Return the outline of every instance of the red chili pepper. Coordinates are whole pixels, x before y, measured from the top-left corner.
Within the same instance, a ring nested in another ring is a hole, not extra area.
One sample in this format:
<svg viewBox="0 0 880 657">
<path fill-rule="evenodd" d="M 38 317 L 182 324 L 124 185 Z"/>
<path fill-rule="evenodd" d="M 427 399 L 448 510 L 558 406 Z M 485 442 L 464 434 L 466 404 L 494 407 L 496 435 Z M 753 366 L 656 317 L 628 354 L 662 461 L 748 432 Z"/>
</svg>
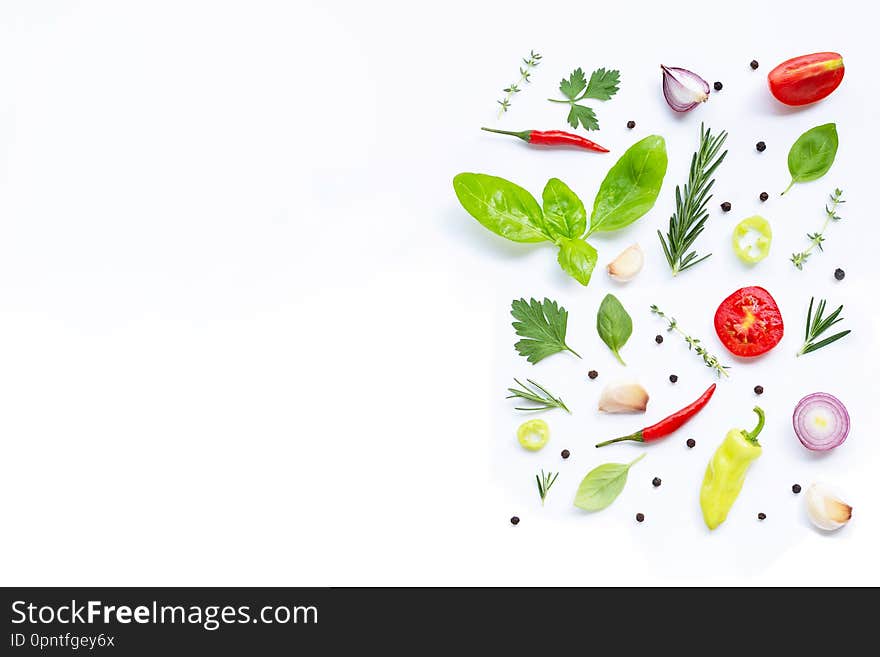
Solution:
<svg viewBox="0 0 880 657">
<path fill-rule="evenodd" d="M 671 434 L 682 426 L 700 411 L 710 400 L 716 388 L 716 384 L 712 384 L 698 399 L 686 407 L 651 426 L 647 427 L 629 435 L 605 441 L 596 445 L 596 447 L 602 447 L 613 443 L 630 440 L 640 442 L 649 442 L 657 440 Z"/>
<path fill-rule="evenodd" d="M 500 134 L 508 135 L 517 137 L 529 143 L 536 144 L 554 146 L 564 145 L 576 147 L 595 152 L 609 152 L 609 150 L 579 135 L 556 130 L 548 131 L 542 131 L 530 130 L 518 132 L 506 131 L 487 128 L 482 128 L 482 130 Z"/>
</svg>

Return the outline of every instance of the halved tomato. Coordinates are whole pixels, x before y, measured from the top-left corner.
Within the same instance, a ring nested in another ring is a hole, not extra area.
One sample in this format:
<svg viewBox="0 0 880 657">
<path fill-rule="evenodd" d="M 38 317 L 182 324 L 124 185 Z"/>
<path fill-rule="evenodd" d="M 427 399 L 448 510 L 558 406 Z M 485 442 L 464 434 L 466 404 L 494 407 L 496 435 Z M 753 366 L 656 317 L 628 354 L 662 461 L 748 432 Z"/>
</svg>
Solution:
<svg viewBox="0 0 880 657">
<path fill-rule="evenodd" d="M 784 333 L 783 320 L 777 304 L 766 289 L 755 286 L 740 288 L 725 299 L 715 312 L 714 323 L 717 335 L 723 344 L 732 354 L 742 357 L 754 357 L 764 354 L 779 343 Z"/>
</svg>

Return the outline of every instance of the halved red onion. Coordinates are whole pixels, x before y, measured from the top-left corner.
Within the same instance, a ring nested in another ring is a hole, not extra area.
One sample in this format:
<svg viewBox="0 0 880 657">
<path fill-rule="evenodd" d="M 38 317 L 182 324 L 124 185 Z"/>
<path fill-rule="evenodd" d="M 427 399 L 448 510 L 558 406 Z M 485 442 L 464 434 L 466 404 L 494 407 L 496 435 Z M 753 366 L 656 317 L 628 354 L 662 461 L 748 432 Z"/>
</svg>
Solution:
<svg viewBox="0 0 880 657">
<path fill-rule="evenodd" d="M 690 110 L 709 99 L 710 89 L 708 82 L 693 72 L 682 68 L 661 66 L 663 73 L 663 93 L 668 104 L 675 112 L 685 112 Z"/>
<path fill-rule="evenodd" d="M 835 397 L 827 393 L 818 392 L 805 396 L 797 405 L 793 414 L 793 425 L 795 433 L 800 441 L 806 448 L 816 451 L 826 451 L 841 445 L 847 438 L 850 428 L 850 417 L 843 403 Z"/>
</svg>

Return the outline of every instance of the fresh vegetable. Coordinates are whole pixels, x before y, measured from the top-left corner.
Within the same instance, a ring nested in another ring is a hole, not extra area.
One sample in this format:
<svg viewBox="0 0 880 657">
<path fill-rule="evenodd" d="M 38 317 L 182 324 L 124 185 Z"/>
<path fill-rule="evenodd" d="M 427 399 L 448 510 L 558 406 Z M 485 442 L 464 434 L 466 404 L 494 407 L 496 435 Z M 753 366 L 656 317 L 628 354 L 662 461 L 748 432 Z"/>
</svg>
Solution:
<svg viewBox="0 0 880 657">
<path fill-rule="evenodd" d="M 820 483 L 814 483 L 807 490 L 805 497 L 805 502 L 808 516 L 810 520 L 817 528 L 827 531 L 833 531 L 839 529 L 849 522 L 852 516 L 852 507 L 842 501 L 838 495 L 829 487 Z"/>
<path fill-rule="evenodd" d="M 621 364 L 626 365 L 619 352 L 632 334 L 632 321 L 630 316 L 616 297 L 611 294 L 607 294 L 601 303 L 597 315 L 597 330 L 599 335 Z"/>
<path fill-rule="evenodd" d="M 761 287 L 749 286 L 737 290 L 722 301 L 715 313 L 714 324 L 716 332 L 723 345 L 733 354 L 740 357 L 750 358 L 764 354 L 778 344 L 784 334 L 784 326 L 781 314 L 775 301 L 768 291 Z"/>
<path fill-rule="evenodd" d="M 724 522 L 731 508 L 741 491 L 749 465 L 761 455 L 762 449 L 757 439 L 764 425 L 765 419 L 763 410 L 756 406 L 753 411 L 758 415 L 758 423 L 755 429 L 749 432 L 735 428 L 729 432 L 714 454 L 707 467 L 700 493 L 700 502 L 705 523 L 711 531 Z"/>
<path fill-rule="evenodd" d="M 801 106 L 819 101 L 831 94 L 840 84 L 844 76 L 844 66 L 842 56 L 834 52 L 821 52 L 789 59 L 775 67 L 768 75 L 768 82 L 771 93 L 778 100 L 784 104 L 792 106 Z"/>
<path fill-rule="evenodd" d="M 595 152 L 601 152 L 606 153 L 610 151 L 592 141 L 578 135 L 557 130 L 545 131 L 529 130 L 516 132 L 500 130 L 483 127 L 482 130 L 494 133 L 517 137 L 529 143 L 533 144 L 553 146 L 572 146 Z"/>
<path fill-rule="evenodd" d="M 517 438 L 521 446 L 530 451 L 537 451 L 543 448 L 549 440 L 550 436 L 549 427 L 545 421 L 541 419 L 532 419 L 521 424 L 517 430 Z"/>
<path fill-rule="evenodd" d="M 546 298 L 541 303 L 533 298 L 528 302 L 522 299 L 512 301 L 511 313 L 515 320 L 512 324 L 518 336 L 524 338 L 515 344 L 516 350 L 530 362 L 534 364 L 551 355 L 563 351 L 569 351 L 580 359 L 580 356 L 565 343 L 568 313 L 565 308 Z"/>
<path fill-rule="evenodd" d="M 520 77 L 516 82 L 510 85 L 503 90 L 506 94 L 501 100 L 497 101 L 500 106 L 498 117 L 508 111 L 513 95 L 521 91 L 521 86 L 530 82 L 530 77 L 533 71 L 539 64 L 542 56 L 534 51 L 531 51 L 529 57 L 522 59 L 523 66 L 519 68 Z"/>
<path fill-rule="evenodd" d="M 808 449 L 815 451 L 828 451 L 841 445 L 847 438 L 850 428 L 850 418 L 846 408 L 840 400 L 827 393 L 818 392 L 806 396 L 799 401 L 794 410 L 792 421 L 795 433 L 801 443 Z"/>
<path fill-rule="evenodd" d="M 709 83 L 693 72 L 682 68 L 661 66 L 663 77 L 663 94 L 670 108 L 677 112 L 687 112 L 699 104 L 707 101 L 710 93 Z"/>
<path fill-rule="evenodd" d="M 602 392 L 598 404 L 598 410 L 607 413 L 620 413 L 645 412 L 649 399 L 648 393 L 640 384 L 633 382 L 619 382 L 607 385 Z"/>
<path fill-rule="evenodd" d="M 661 439 L 676 431 L 704 408 L 713 395 L 717 385 L 713 383 L 697 400 L 677 412 L 650 426 L 628 435 L 604 441 L 596 445 L 597 448 L 624 441 L 651 442 Z"/>
<path fill-rule="evenodd" d="M 599 129 L 599 124 L 594 112 L 591 108 L 577 103 L 585 99 L 608 100 L 618 92 L 620 79 L 619 71 L 602 68 L 594 70 L 588 82 L 582 68 L 576 68 L 568 78 L 561 81 L 559 89 L 567 100 L 547 99 L 552 102 L 569 104 L 570 109 L 567 121 L 572 128 L 577 128 L 579 124 L 589 131 Z"/>
<path fill-rule="evenodd" d="M 726 150 L 718 155 L 728 136 L 725 131 L 713 136 L 710 129 L 706 129 L 701 124 L 699 148 L 692 157 L 688 180 L 682 191 L 676 186 L 676 209 L 669 221 L 669 229 L 665 239 L 660 230 L 657 231 L 666 257 L 674 276 L 708 258 L 710 254 L 698 258 L 697 253 L 689 250 L 703 230 L 709 215 L 706 205 L 712 197 L 709 193 L 714 183 L 712 176 L 728 154 Z"/>
<path fill-rule="evenodd" d="M 826 301 L 821 299 L 813 316 L 813 308 L 814 298 L 811 297 L 805 329 L 805 342 L 796 356 L 803 355 L 822 348 L 848 335 L 852 331 L 848 330 L 837 333 L 816 343 L 817 338 L 835 324 L 844 319 L 840 316 L 843 306 L 839 307 L 827 317 L 823 317 Z"/>
<path fill-rule="evenodd" d="M 561 408 L 570 414 L 571 412 L 561 399 L 554 396 L 542 386 L 531 379 L 527 379 L 528 384 L 532 387 L 530 389 L 518 380 L 514 378 L 514 381 L 519 385 L 519 389 L 513 388 L 507 388 L 510 393 L 505 399 L 517 398 L 535 403 L 538 406 L 515 407 L 515 410 L 526 411 L 541 411 L 556 408 Z"/>
<path fill-rule="evenodd" d="M 839 141 L 835 123 L 829 123 L 812 128 L 801 135 L 792 146 L 788 155 L 788 167 L 792 178 L 790 184 L 781 194 L 788 192 L 795 183 L 809 182 L 824 176 L 833 164 L 838 148 Z"/>
<path fill-rule="evenodd" d="M 613 279 L 619 282 L 629 282 L 640 272 L 644 264 L 644 254 L 641 248 L 637 243 L 628 247 L 615 258 L 607 267 L 608 274 Z"/>
<path fill-rule="evenodd" d="M 668 326 L 667 331 L 675 331 L 682 335 L 688 345 L 689 350 L 694 349 L 698 355 L 702 358 L 706 366 L 714 370 L 720 379 L 721 376 L 729 376 L 729 366 L 722 365 L 717 357 L 709 353 L 707 349 L 702 345 L 700 340 L 692 337 L 680 328 L 675 318 L 669 317 L 654 304 L 650 308 L 652 313 L 656 314 L 667 322 Z"/>
<path fill-rule="evenodd" d="M 637 142 L 627 150 L 609 171 L 603 181 L 595 198 L 587 236 L 595 232 L 617 230 L 629 225 L 647 213 L 653 206 L 659 194 L 668 164 L 665 142 L 661 136 L 651 135 Z"/>
<path fill-rule="evenodd" d="M 559 473 L 554 473 L 550 472 L 545 475 L 544 471 L 542 469 L 540 476 L 536 474 L 537 485 L 542 504 L 543 507 L 546 496 L 549 490 L 555 482 Z"/>
<path fill-rule="evenodd" d="M 576 507 L 589 511 L 599 511 L 609 506 L 621 493 L 626 483 L 629 470 L 632 466 L 643 458 L 646 454 L 643 454 L 628 464 L 614 463 L 603 464 L 590 471 L 584 478 L 578 488 L 574 502 Z"/>
<path fill-rule="evenodd" d="M 763 217 L 756 215 L 743 220 L 734 228 L 732 241 L 734 250 L 740 260 L 748 264 L 754 264 L 766 258 L 769 253 L 772 237 L 772 230 L 768 221 Z"/>
<path fill-rule="evenodd" d="M 830 201 L 830 207 L 827 203 L 825 207 L 826 218 L 821 231 L 813 234 L 806 234 L 811 243 L 808 248 L 802 252 L 793 254 L 791 260 L 794 265 L 797 269 L 802 270 L 814 247 L 818 247 L 820 252 L 824 249 L 822 245 L 825 240 L 824 234 L 828 227 L 830 222 L 836 222 L 842 219 L 837 213 L 837 209 L 840 204 L 845 203 L 842 196 L 843 192 L 837 187 L 829 197 Z"/>
</svg>

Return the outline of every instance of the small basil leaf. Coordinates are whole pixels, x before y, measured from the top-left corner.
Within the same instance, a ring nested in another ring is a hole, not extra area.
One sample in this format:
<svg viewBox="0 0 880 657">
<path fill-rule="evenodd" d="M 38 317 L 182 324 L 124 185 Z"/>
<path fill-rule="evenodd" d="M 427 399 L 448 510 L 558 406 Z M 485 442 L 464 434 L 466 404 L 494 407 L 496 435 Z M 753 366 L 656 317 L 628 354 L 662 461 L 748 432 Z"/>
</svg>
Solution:
<svg viewBox="0 0 880 657">
<path fill-rule="evenodd" d="M 610 170 L 603 181 L 595 198 L 591 216 L 589 232 L 618 230 L 634 222 L 648 212 L 653 206 L 659 194 L 667 168 L 668 162 L 664 138 L 657 135 L 651 135 L 636 143 L 627 150 Z"/>
<path fill-rule="evenodd" d="M 588 285 L 593 271 L 596 265 L 598 257 L 596 249 L 586 242 L 580 239 L 563 238 L 558 239 L 559 247 L 558 261 L 563 270 L 584 286 Z"/>
<path fill-rule="evenodd" d="M 617 498 L 624 488 L 627 480 L 629 468 L 644 457 L 644 454 L 628 464 L 610 463 L 601 465 L 589 472 L 581 482 L 575 495 L 574 506 L 589 511 L 598 511 L 607 507 Z"/>
<path fill-rule="evenodd" d="M 559 237 L 578 238 L 582 236 L 586 229 L 586 211 L 582 201 L 565 183 L 556 178 L 551 178 L 547 183 L 543 191 L 542 199 L 543 201 L 544 225 L 554 239 Z"/>
<path fill-rule="evenodd" d="M 839 143 L 837 130 L 835 123 L 829 123 L 812 128 L 801 135 L 792 146 L 788 155 L 788 167 L 792 180 L 786 192 L 796 183 L 812 181 L 824 176 L 832 165 L 836 156 Z"/>
<path fill-rule="evenodd" d="M 453 180 L 454 190 L 464 209 L 487 229 L 514 242 L 536 242 L 547 241 L 549 237 L 544 230 L 543 214 L 536 200 L 528 191 L 502 178 L 484 174 L 468 173 L 459 173 Z"/>
<path fill-rule="evenodd" d="M 625 365 L 619 352 L 632 334 L 632 321 L 630 316 L 616 297 L 611 294 L 607 294 L 601 303 L 597 316 L 597 330 L 600 337 L 611 350 L 621 364 Z"/>
</svg>

